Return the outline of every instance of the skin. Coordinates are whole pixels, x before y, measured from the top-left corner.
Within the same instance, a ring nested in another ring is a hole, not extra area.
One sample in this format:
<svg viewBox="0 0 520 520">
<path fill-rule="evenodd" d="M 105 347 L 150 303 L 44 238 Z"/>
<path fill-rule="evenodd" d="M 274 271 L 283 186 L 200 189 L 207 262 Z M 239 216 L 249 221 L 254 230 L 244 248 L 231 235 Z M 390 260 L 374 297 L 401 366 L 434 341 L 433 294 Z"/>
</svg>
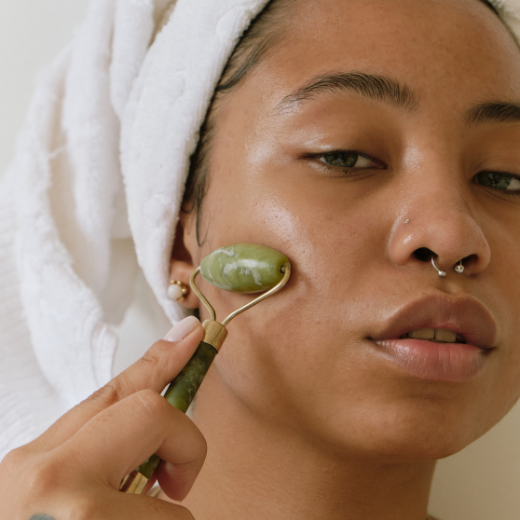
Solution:
<svg viewBox="0 0 520 520">
<path fill-rule="evenodd" d="M 46 514 L 58 520 L 81 510 L 86 518 L 121 519 L 130 517 L 211 520 L 309 519 L 424 520 L 435 461 L 462 449 L 498 422 L 520 395 L 520 352 L 517 347 L 520 280 L 520 197 L 474 183 L 476 174 L 488 169 L 520 174 L 519 123 L 494 120 L 468 126 L 466 112 L 483 101 L 514 101 L 520 97 L 520 51 L 503 25 L 489 9 L 474 0 L 303 0 L 288 15 L 283 37 L 238 89 L 225 99 L 219 108 L 208 189 L 201 218 L 202 246 L 196 240 L 194 215 L 184 216 L 173 254 L 171 278 L 187 283 L 193 268 L 213 249 L 235 243 L 260 243 L 285 253 L 295 269 L 287 287 L 270 300 L 239 316 L 229 327 L 230 334 L 198 394 L 193 423 L 163 403 L 157 392 L 184 366 L 202 336 L 200 324 L 181 341 L 157 343 L 139 363 L 63 418 L 38 440 L 8 456 L 0 466 L 0 501 L 11 519 Z M 457 383 L 413 377 L 383 355 L 371 337 L 403 307 L 423 295 L 468 296 L 483 304 L 497 328 L 493 347 L 474 376 Z M 337 89 L 282 108 L 281 101 L 317 75 L 333 71 L 358 71 L 387 76 L 414 91 L 414 102 L 404 106 Z M 162 501 L 118 493 L 119 479 L 155 450 L 165 461 L 159 480 L 170 500 L 182 500 L 187 509 Z M 377 159 L 368 169 L 328 169 L 318 155 L 339 149 L 356 149 Z M 201 281 L 201 287 L 215 307 L 220 320 L 251 297 L 228 293 Z M 427 247 L 449 275 L 440 279 L 429 262 L 416 251 Z M 452 268 L 465 258 L 466 275 L 457 275 Z M 194 309 L 198 302 L 192 293 L 183 304 Z M 194 485 L 205 454 L 205 437 L 208 457 Z"/>
</svg>

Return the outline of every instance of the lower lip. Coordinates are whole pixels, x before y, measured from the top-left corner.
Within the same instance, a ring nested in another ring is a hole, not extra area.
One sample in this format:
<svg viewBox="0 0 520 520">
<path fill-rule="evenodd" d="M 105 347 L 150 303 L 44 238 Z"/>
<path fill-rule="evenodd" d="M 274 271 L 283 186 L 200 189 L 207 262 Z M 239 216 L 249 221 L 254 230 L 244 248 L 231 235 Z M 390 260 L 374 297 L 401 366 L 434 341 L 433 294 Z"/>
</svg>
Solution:
<svg viewBox="0 0 520 520">
<path fill-rule="evenodd" d="M 485 360 L 485 351 L 475 346 L 461 343 L 437 343 L 425 340 L 411 339 L 394 339 L 375 342 L 383 352 L 386 358 L 396 364 L 409 374 L 425 380 L 445 382 L 462 382 L 470 380 L 480 372 Z"/>
</svg>

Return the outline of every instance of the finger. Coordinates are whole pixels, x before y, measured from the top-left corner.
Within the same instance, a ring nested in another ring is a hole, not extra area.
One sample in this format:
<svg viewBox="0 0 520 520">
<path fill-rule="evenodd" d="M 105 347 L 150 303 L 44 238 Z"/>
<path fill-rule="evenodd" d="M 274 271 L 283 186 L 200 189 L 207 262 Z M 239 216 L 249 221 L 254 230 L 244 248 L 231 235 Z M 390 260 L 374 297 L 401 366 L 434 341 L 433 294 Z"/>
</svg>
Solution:
<svg viewBox="0 0 520 520">
<path fill-rule="evenodd" d="M 33 443 L 32 449 L 39 450 L 49 450 L 63 443 L 82 427 L 93 417 L 100 412 L 140 390 L 149 389 L 159 393 L 174 379 L 190 359 L 205 334 L 199 320 L 192 315 L 180 322 L 168 332 L 164 340 L 159 341 L 152 346 L 143 357 L 91 396 L 71 410 L 61 418 Z"/>
<path fill-rule="evenodd" d="M 162 396 L 151 390 L 143 390 L 130 396 L 96 415 L 60 448 L 60 460 L 67 471 L 78 471 L 78 466 L 87 479 L 103 482 L 118 490 L 121 480 L 141 463 L 155 453 L 169 465 L 168 470 L 170 475 L 177 475 L 169 481 L 172 489 L 168 489 L 168 494 L 172 493 L 175 497 L 187 494 L 200 470 L 206 455 L 206 441 L 193 422 L 183 413 L 170 405 Z"/>
<path fill-rule="evenodd" d="M 197 476 L 200 471 L 201 467 L 198 468 L 193 479 L 193 469 L 190 464 L 173 464 L 162 460 L 154 476 L 156 481 L 160 486 L 162 491 L 171 499 L 180 502 L 184 500 L 189 493 Z"/>
</svg>

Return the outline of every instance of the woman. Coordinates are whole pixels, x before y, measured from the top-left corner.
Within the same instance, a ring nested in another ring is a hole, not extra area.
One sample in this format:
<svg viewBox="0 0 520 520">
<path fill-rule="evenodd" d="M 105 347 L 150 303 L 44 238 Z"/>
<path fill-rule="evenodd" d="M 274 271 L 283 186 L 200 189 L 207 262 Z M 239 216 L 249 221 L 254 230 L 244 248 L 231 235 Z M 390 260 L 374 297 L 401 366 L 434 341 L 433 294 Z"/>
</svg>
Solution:
<svg viewBox="0 0 520 520">
<path fill-rule="evenodd" d="M 520 397 L 520 352 L 516 347 L 519 326 L 520 172 L 519 127 L 520 49 L 503 23 L 486 3 L 475 0 L 296 0 L 275 2 L 256 21 L 231 60 L 209 112 L 192 167 L 171 259 L 170 278 L 185 283 L 204 255 L 221 246 L 241 242 L 263 243 L 288 255 L 295 269 L 288 286 L 271 300 L 233 322 L 229 338 L 199 392 L 192 422 L 161 399 L 159 392 L 183 367 L 203 335 L 194 317 L 181 322 L 141 360 L 67 414 L 33 442 L 9 454 L 0 466 L 0 498 L 8 518 L 158 518 L 236 519 L 341 518 L 424 520 L 435 461 L 461 450 L 496 424 Z M 154 451 L 166 462 L 158 477 L 165 494 L 184 505 L 117 492 L 122 477 Z M 249 299 L 202 285 L 221 316 Z M 182 303 L 188 310 L 198 306 L 191 293 Z"/>
</svg>

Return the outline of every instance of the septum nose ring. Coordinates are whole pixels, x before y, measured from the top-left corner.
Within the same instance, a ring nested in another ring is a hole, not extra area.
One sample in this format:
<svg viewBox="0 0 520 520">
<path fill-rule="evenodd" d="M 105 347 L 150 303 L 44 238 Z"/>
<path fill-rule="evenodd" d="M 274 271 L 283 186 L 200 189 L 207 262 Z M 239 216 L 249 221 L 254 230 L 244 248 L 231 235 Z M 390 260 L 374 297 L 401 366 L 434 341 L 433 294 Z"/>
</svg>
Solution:
<svg viewBox="0 0 520 520">
<path fill-rule="evenodd" d="M 433 256 L 431 258 L 431 262 L 433 266 L 437 272 L 440 278 L 441 277 L 446 277 L 447 273 L 439 268 L 436 264 Z M 458 265 L 455 267 L 455 271 L 460 274 L 463 274 L 465 269 L 464 265 L 462 260 L 460 260 Z"/>
<path fill-rule="evenodd" d="M 433 266 L 436 270 L 440 278 L 441 277 L 446 277 L 447 273 L 444 271 L 438 268 L 436 264 L 433 255 L 431 258 L 431 262 Z"/>
</svg>

